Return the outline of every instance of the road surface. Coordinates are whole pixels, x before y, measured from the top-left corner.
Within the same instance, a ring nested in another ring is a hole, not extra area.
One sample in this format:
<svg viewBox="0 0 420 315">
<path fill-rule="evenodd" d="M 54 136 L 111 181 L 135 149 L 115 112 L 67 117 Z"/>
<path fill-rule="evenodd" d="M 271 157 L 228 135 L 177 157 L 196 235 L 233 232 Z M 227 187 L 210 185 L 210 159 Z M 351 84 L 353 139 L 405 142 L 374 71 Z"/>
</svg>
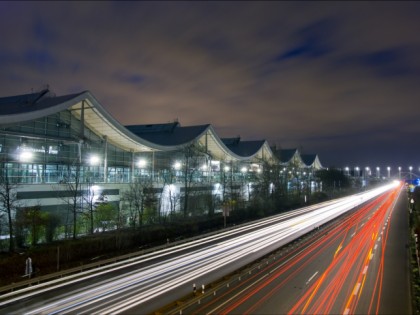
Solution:
<svg viewBox="0 0 420 315">
<path fill-rule="evenodd" d="M 307 239 L 292 250 L 278 252 L 271 261 L 256 272 L 233 283 L 213 296 L 209 295 L 183 310 L 183 314 L 411 314 L 408 255 L 408 228 L 407 199 L 403 190 L 395 189 L 370 201 L 358 210 L 351 213 L 341 220 L 328 226 L 315 236 Z"/>
</svg>

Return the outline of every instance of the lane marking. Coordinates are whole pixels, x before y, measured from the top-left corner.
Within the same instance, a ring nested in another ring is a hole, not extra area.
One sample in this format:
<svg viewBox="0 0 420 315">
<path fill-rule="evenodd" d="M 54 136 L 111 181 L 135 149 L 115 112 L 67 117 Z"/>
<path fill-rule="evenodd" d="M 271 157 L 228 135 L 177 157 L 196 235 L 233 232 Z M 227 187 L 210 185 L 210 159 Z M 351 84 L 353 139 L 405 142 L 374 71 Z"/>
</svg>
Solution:
<svg viewBox="0 0 420 315">
<path fill-rule="evenodd" d="M 368 265 L 367 264 L 364 268 L 363 273 L 361 274 L 366 274 L 366 273 L 368 269 Z"/>
<path fill-rule="evenodd" d="M 337 249 L 334 255 L 334 259 L 335 258 L 337 254 L 342 248 L 342 244 L 340 244 Z"/>
<path fill-rule="evenodd" d="M 357 295 L 358 292 L 360 288 L 361 284 L 360 282 L 358 283 L 357 283 L 354 289 L 353 294 L 353 295 Z"/>
<path fill-rule="evenodd" d="M 306 283 L 307 286 L 311 281 L 318 273 L 318 271 L 316 271 L 309 279 Z"/>
</svg>

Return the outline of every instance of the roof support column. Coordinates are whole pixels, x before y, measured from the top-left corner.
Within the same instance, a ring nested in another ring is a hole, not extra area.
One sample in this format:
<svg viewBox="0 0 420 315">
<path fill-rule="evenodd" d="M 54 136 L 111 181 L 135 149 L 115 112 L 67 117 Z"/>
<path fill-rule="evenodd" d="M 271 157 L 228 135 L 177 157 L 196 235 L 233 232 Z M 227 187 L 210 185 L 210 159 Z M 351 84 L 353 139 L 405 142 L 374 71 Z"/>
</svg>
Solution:
<svg viewBox="0 0 420 315">
<path fill-rule="evenodd" d="M 80 139 L 78 143 L 78 149 L 79 165 L 83 164 L 82 163 L 82 145 L 84 141 L 84 127 L 85 123 L 84 116 L 84 108 L 85 104 L 83 100 L 82 102 L 81 107 L 81 112 L 80 123 L 81 125 L 79 137 Z"/>
<path fill-rule="evenodd" d="M 131 175 L 130 179 L 131 178 L 130 182 L 133 183 L 134 183 L 134 176 L 135 160 L 134 162 L 135 158 L 135 153 L 132 149 L 131 152 Z"/>
<path fill-rule="evenodd" d="M 84 139 L 84 135 L 85 121 L 84 116 L 85 106 L 85 102 L 83 99 L 81 107 L 81 116 L 80 121 L 81 121 L 80 138 L 83 139 Z"/>
<path fill-rule="evenodd" d="M 152 180 L 152 184 L 154 181 L 154 175 L 155 169 L 154 171 L 155 165 L 155 151 L 152 151 L 152 172 L 151 176 Z"/>
<path fill-rule="evenodd" d="M 104 170 L 103 168 L 104 183 L 107 183 L 108 181 L 108 172 L 107 159 L 108 143 L 107 136 L 105 135 L 103 136 L 104 142 L 104 155 L 103 153 L 104 159 Z"/>
<path fill-rule="evenodd" d="M 82 148 L 83 140 L 79 140 L 78 145 L 78 153 L 79 165 L 83 164 L 82 163 Z"/>
</svg>

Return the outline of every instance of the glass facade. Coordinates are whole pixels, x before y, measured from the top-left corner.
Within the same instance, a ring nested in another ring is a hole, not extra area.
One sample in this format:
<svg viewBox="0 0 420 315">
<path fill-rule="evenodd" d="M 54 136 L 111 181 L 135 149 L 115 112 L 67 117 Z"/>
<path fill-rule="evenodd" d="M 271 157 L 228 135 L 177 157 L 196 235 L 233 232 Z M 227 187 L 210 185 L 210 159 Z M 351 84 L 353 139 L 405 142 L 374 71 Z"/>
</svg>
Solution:
<svg viewBox="0 0 420 315">
<path fill-rule="evenodd" d="M 0 160 L 3 164 L 3 169 L 14 183 L 30 184 L 41 183 L 57 183 L 75 180 L 77 175 L 82 182 L 111 183 L 129 183 L 137 178 L 149 178 L 156 183 L 173 183 L 185 180 L 184 175 L 186 170 L 192 182 L 217 182 L 220 178 L 223 165 L 216 161 L 209 161 L 208 156 L 203 155 L 189 160 L 189 165 L 185 165 L 185 152 L 181 151 L 165 152 L 130 152 L 122 150 L 96 134 L 84 125 L 84 141 L 80 143 L 79 138 L 82 128 L 80 119 L 74 116 L 70 109 L 61 112 L 39 119 L 1 128 L 0 133 Z M 239 165 L 228 164 L 230 171 L 233 180 L 240 181 L 245 176 L 250 177 L 250 173 L 245 174 L 241 170 L 245 165 L 251 169 L 249 165 L 243 163 Z"/>
</svg>

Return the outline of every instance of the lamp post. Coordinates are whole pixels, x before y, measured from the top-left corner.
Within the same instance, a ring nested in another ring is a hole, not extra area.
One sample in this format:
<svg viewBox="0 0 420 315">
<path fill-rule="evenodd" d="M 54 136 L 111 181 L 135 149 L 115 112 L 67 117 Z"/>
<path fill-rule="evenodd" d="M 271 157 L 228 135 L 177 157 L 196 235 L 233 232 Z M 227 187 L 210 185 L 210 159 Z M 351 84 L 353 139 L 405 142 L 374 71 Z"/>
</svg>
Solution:
<svg viewBox="0 0 420 315">
<path fill-rule="evenodd" d="M 399 165 L 398 169 L 399 173 L 399 179 L 401 179 L 401 168 Z"/>
<path fill-rule="evenodd" d="M 357 171 L 357 176 L 358 178 L 360 174 L 359 173 L 359 167 L 355 167 L 355 171 Z"/>
<path fill-rule="evenodd" d="M 376 167 L 377 174 L 377 178 L 380 178 L 380 167 Z"/>
<path fill-rule="evenodd" d="M 413 167 L 411 166 L 409 166 L 410 175 L 410 179 L 412 179 L 412 171 Z"/>
<path fill-rule="evenodd" d="M 390 169 L 391 169 L 388 165 L 387 169 L 388 173 L 388 178 L 390 178 Z"/>
</svg>

